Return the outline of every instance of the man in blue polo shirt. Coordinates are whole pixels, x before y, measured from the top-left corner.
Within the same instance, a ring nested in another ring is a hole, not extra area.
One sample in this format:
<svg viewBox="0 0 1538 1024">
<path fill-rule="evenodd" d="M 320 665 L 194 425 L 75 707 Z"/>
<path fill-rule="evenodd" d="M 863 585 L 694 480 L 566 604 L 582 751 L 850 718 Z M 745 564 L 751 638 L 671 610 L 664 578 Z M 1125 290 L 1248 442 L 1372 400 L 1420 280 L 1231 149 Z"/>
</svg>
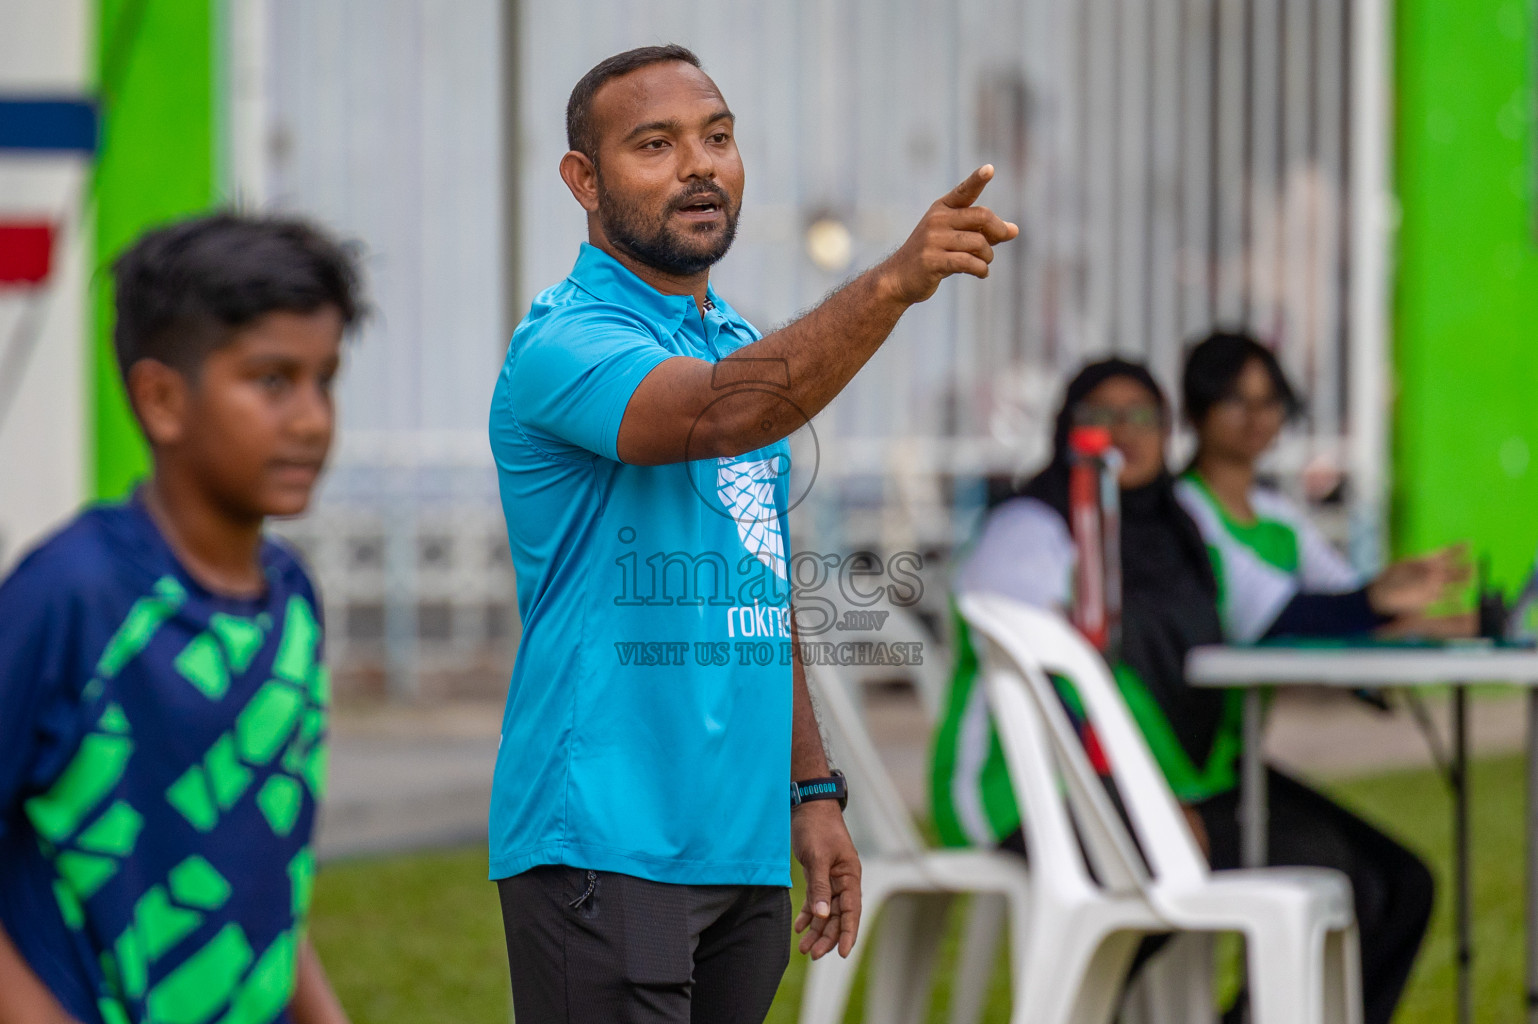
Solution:
<svg viewBox="0 0 1538 1024">
<path fill-rule="evenodd" d="M 514 335 L 494 395 L 489 428 L 517 576 L 523 632 L 505 714 L 490 817 L 490 877 L 499 881 L 517 1017 L 524 1021 L 761 1022 L 787 962 L 789 851 L 805 866 L 809 895 L 794 924 L 803 954 L 850 953 L 859 921 L 859 861 L 841 817 L 843 780 L 829 770 L 795 647 L 787 573 L 788 435 L 827 404 L 874 353 L 908 305 L 924 300 L 953 272 L 985 277 L 994 246 L 1019 232 L 974 202 L 993 171 L 985 166 L 930 208 L 904 247 L 792 324 L 764 338 L 708 286 L 709 269 L 730 247 L 745 181 L 729 107 L 690 51 L 668 45 L 631 50 L 598 64 L 574 87 L 561 177 L 588 214 L 588 238 L 568 279 L 540 294 Z"/>
</svg>

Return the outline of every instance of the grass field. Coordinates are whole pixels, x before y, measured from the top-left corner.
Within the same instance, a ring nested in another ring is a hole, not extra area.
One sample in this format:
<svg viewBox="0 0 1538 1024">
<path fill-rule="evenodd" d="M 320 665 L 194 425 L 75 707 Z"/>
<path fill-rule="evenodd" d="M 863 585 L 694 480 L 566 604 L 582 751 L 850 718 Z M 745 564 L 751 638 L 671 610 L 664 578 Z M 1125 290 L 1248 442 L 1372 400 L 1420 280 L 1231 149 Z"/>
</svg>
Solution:
<svg viewBox="0 0 1538 1024">
<path fill-rule="evenodd" d="M 494 885 L 485 880 L 485 850 L 473 850 L 331 864 L 321 870 L 312 931 L 327 968 L 356 1024 L 422 1024 L 429 1022 L 498 1022 L 508 1020 L 507 970 Z M 1521 760 L 1506 758 L 1477 762 L 1472 769 L 1473 802 L 1476 1019 L 1483 1024 L 1518 1024 L 1522 1016 L 1522 829 L 1525 793 Z M 1451 906 L 1451 803 L 1444 784 L 1427 770 L 1355 780 L 1330 787 L 1339 798 L 1406 841 L 1434 866 L 1440 884 L 1435 920 L 1396 1024 L 1441 1024 L 1454 1018 L 1454 953 Z M 775 1024 L 793 1024 L 800 996 L 804 959 L 794 954 L 769 1020 Z M 1007 1020 L 1008 982 L 1000 970 L 995 976 L 988 1020 Z M 937 1001 L 944 997 L 946 971 L 942 970 Z"/>
</svg>

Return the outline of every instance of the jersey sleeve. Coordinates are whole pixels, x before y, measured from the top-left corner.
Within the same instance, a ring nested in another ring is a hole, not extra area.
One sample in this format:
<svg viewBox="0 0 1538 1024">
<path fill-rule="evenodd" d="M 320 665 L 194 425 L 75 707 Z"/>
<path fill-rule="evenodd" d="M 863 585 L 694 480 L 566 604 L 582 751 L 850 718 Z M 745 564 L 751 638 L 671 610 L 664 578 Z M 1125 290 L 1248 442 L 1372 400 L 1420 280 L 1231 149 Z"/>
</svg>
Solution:
<svg viewBox="0 0 1538 1024">
<path fill-rule="evenodd" d="M 1072 541 L 1065 522 L 1054 510 L 1035 499 L 1015 499 L 997 506 L 988 516 L 980 536 L 957 573 L 954 588 L 957 593 L 993 593 L 1044 608 L 1061 610 L 1069 604 L 1074 556 Z"/>
<path fill-rule="evenodd" d="M 1364 581 L 1338 549 L 1326 539 L 1307 517 L 1299 513 L 1295 524 L 1299 548 L 1299 588 L 1306 593 L 1340 593 L 1352 591 L 1364 585 Z"/>
<path fill-rule="evenodd" d="M 21 803 L 26 797 L 44 751 L 45 718 L 63 693 L 71 652 L 71 604 L 55 573 L 37 555 L 23 563 L 0 587 L 0 836 L 9 832 L 21 822 Z"/>
<path fill-rule="evenodd" d="M 589 459 L 593 454 L 616 461 L 618 431 L 627 406 L 638 385 L 658 364 L 677 355 L 663 347 L 652 333 L 622 309 L 593 304 L 556 312 L 531 332 L 510 358 L 502 415 L 509 417 L 531 442 L 551 456 Z"/>
</svg>

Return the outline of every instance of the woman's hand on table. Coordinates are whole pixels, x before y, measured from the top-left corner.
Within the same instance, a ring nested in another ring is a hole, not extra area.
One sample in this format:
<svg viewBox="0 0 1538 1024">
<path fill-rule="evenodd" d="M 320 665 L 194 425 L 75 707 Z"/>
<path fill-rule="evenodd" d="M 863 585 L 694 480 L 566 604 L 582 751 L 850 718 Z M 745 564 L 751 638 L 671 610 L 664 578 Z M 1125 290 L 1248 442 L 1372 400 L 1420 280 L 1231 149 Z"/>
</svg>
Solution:
<svg viewBox="0 0 1538 1024">
<path fill-rule="evenodd" d="M 1471 610 L 1443 616 L 1407 615 L 1398 618 L 1375 631 L 1375 635 L 1381 638 L 1395 638 L 1443 640 L 1472 638 L 1478 635 L 1478 614 Z"/>
<path fill-rule="evenodd" d="M 1469 582 L 1471 574 L 1466 544 L 1457 544 L 1427 555 L 1394 563 L 1387 567 L 1369 584 L 1367 596 L 1374 611 L 1381 615 L 1399 619 L 1408 617 L 1424 623 L 1434 621 L 1424 616 L 1426 610 L 1444 601 Z M 1421 635 L 1473 635 L 1471 630 L 1461 633 L 1416 634 Z"/>
</svg>

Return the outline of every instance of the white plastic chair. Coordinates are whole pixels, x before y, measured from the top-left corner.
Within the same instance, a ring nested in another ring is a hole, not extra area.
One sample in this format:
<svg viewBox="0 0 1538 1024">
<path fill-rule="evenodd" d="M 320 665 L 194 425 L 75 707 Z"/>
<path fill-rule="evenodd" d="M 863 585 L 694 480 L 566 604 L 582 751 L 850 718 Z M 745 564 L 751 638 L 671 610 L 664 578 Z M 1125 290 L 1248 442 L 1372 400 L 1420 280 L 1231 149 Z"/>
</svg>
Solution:
<svg viewBox="0 0 1538 1024">
<path fill-rule="evenodd" d="M 850 781 L 849 814 L 862 835 L 862 934 L 847 961 L 834 952 L 808 966 L 800 1017 L 802 1024 L 836 1024 L 841 1021 L 860 959 L 875 944 L 865 1019 L 869 1022 L 917 1022 L 923 1019 L 946 909 L 957 895 L 975 893 L 1002 900 L 1016 937 L 1026 922 L 1031 895 L 1029 876 L 1019 858 L 1007 853 L 987 850 L 938 850 L 926 848 L 892 780 L 883 767 L 859 710 L 857 684 L 839 669 L 823 665 L 806 666 L 808 684 L 819 705 L 823 724 L 836 759 Z M 878 912 L 890 901 L 892 905 L 876 930 Z M 1017 961 L 1024 944 L 1016 939 Z"/>
<path fill-rule="evenodd" d="M 1186 932 L 1171 936 L 1170 941 L 1143 965 L 1124 993 L 1117 1019 L 1120 1024 L 1212 1024 L 1218 1017 L 1213 981 L 1213 971 L 1216 953 L 1215 935 L 1211 933 Z"/>
<path fill-rule="evenodd" d="M 1062 618 L 996 595 L 966 595 L 961 600 L 962 614 L 990 643 L 986 677 L 1016 786 L 1014 761 L 1028 757 L 1019 722 L 1043 722 L 1065 776 L 1066 792 L 1092 856 L 1122 858 L 1134 835 L 1147 869 L 1136 863 L 1129 875 L 1149 907 L 1174 930 L 1244 933 L 1246 941 L 1250 997 L 1255 1024 L 1359 1024 L 1362 1013 L 1358 941 L 1349 881 L 1339 872 L 1318 868 L 1275 868 L 1210 872 L 1176 802 L 1099 654 Z M 1131 835 L 1095 775 L 1046 673 L 1058 673 L 1073 682 L 1110 762 L 1113 780 L 1126 806 Z M 1065 961 L 1057 973 L 1058 981 L 1099 976 Z M 1096 951 L 1060 943 L 1062 957 L 1091 962 Z M 1038 817 L 1038 791 L 1024 803 L 1027 821 Z M 1032 862 L 1037 874 L 1049 868 Z"/>
<path fill-rule="evenodd" d="M 909 665 L 853 665 L 839 668 L 846 687 L 857 692 L 862 685 L 906 678 L 912 686 L 925 715 L 925 724 L 932 735 L 946 702 L 950 684 L 948 655 L 910 607 L 881 597 L 873 604 L 857 608 L 837 586 L 822 595 L 831 601 L 837 622 L 844 623 L 847 611 L 887 612 L 879 628 L 851 629 L 841 625 L 833 635 L 839 643 L 857 642 L 918 644 L 925 657 L 918 663 Z M 952 988 L 950 1024 L 976 1024 L 982 1017 L 1001 939 L 1007 926 L 1008 909 L 1003 898 L 978 894 L 967 911 Z M 916 916 L 916 898 L 890 909 L 882 930 L 887 942 L 895 942 L 898 929 L 928 929 L 930 920 Z M 862 852 L 872 841 L 863 831 L 864 822 L 856 815 L 850 823 Z M 929 906 L 930 918 L 944 910 Z"/>
<path fill-rule="evenodd" d="M 1114 1013 L 1135 951 L 1143 935 L 1168 931 L 1169 925 L 1147 900 L 1140 884 L 1144 869 L 1129 836 L 1101 827 L 1094 816 L 1082 817 L 1078 831 L 1062 789 L 1066 786 L 1086 802 L 1104 802 L 1108 813 L 1115 815 L 1103 786 L 1059 772 L 1047 728 L 1024 687 L 997 658 L 984 665 L 984 680 L 1021 818 L 1034 886 L 1029 922 L 1018 933 L 1024 940 L 1012 982 L 1014 1002 L 1011 1015 L 1012 1024 L 1105 1024 Z"/>
<path fill-rule="evenodd" d="M 848 611 L 888 613 L 878 629 L 849 629 L 841 627 L 824 637 L 842 643 L 854 642 L 919 644 L 925 656 L 919 664 L 905 666 L 877 665 L 852 665 L 845 668 L 850 678 L 863 682 L 874 682 L 906 677 L 912 684 L 931 726 L 935 724 L 943 710 L 949 687 L 949 663 L 935 637 L 909 606 L 895 603 L 882 596 L 869 606 L 857 607 L 835 586 L 818 595 L 829 600 L 840 623 Z"/>
</svg>

